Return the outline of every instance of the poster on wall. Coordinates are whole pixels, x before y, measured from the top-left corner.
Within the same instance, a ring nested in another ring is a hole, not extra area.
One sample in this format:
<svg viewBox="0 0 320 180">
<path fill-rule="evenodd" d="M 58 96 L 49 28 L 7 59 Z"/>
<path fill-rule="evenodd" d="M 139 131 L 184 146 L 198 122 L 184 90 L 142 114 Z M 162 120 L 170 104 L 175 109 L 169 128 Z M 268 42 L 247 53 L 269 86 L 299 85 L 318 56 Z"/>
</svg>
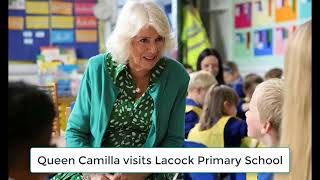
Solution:
<svg viewBox="0 0 320 180">
<path fill-rule="evenodd" d="M 253 26 L 267 26 L 272 24 L 273 22 L 273 15 L 274 13 L 272 7 L 273 9 L 273 0 L 255 0 L 252 5 L 253 21 Z"/>
<path fill-rule="evenodd" d="M 235 56 L 238 57 L 244 58 L 245 57 L 250 57 L 252 56 L 251 39 L 251 33 L 250 31 L 246 31 L 244 32 L 236 32 L 235 35 L 234 52 Z"/>
<path fill-rule="evenodd" d="M 296 28 L 296 26 L 292 25 L 294 26 L 284 27 L 277 27 L 275 30 L 275 54 L 278 55 L 284 55 L 287 42 L 288 38 L 292 32 L 294 32 Z"/>
<path fill-rule="evenodd" d="M 272 33 L 272 29 L 264 29 L 262 30 L 258 30 L 254 32 L 254 55 L 257 56 L 268 55 L 272 55 L 273 51 L 273 41 L 272 43 L 273 38 Z"/>
<path fill-rule="evenodd" d="M 76 4 L 75 2 L 74 13 L 77 15 L 93 15 L 93 7 L 94 7 L 96 3 L 78 2 Z"/>
<path fill-rule="evenodd" d="M 26 28 L 29 29 L 49 29 L 49 17 L 47 16 L 26 16 Z"/>
<path fill-rule="evenodd" d="M 281 22 L 292 21 L 297 19 L 297 0 L 276 0 L 276 22 Z"/>
<path fill-rule="evenodd" d="M 298 1 L 300 2 L 299 6 L 300 16 L 301 19 L 306 19 L 311 17 L 312 11 L 312 6 L 311 8 L 312 1 L 310 0 L 302 0 Z"/>
<path fill-rule="evenodd" d="M 97 30 L 76 30 L 76 41 L 80 43 L 88 43 L 97 42 Z"/>
<path fill-rule="evenodd" d="M 51 43 L 55 44 L 56 43 L 74 43 L 74 31 L 72 30 L 52 30 L 50 34 L 50 37 Z"/>
<path fill-rule="evenodd" d="M 52 1 L 51 4 L 50 10 L 52 14 L 63 15 L 72 15 L 73 11 L 73 3 L 69 2 Z"/>
<path fill-rule="evenodd" d="M 25 8 L 25 0 L 9 0 L 9 5 L 8 9 L 11 10 L 24 10 Z"/>
<path fill-rule="evenodd" d="M 52 16 L 51 19 L 51 26 L 52 28 L 63 29 L 70 29 L 74 28 L 74 17 L 72 16 Z"/>
<path fill-rule="evenodd" d="M 26 1 L 26 13 L 29 14 L 49 14 L 49 6 L 48 2 L 34 1 Z"/>
<path fill-rule="evenodd" d="M 76 16 L 76 28 L 97 28 L 97 21 L 95 17 L 96 16 Z"/>
<path fill-rule="evenodd" d="M 11 30 L 23 30 L 24 26 L 24 18 L 20 16 L 9 16 L 8 19 L 8 29 Z"/>
<path fill-rule="evenodd" d="M 236 4 L 235 7 L 235 28 L 247 28 L 251 27 L 251 23 L 252 19 L 251 20 L 252 15 L 251 10 L 251 2 L 246 2 L 248 3 L 244 3 Z"/>
</svg>

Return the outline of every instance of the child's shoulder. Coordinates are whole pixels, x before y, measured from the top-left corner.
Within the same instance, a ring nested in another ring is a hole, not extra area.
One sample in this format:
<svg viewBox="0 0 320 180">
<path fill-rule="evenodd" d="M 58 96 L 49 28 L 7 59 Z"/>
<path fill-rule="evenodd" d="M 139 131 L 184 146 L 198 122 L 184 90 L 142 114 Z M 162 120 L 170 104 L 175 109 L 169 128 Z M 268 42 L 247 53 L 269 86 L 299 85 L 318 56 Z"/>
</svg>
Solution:
<svg viewBox="0 0 320 180">
<path fill-rule="evenodd" d="M 230 117 L 228 122 L 227 123 L 225 127 L 229 132 L 240 132 L 240 134 L 245 134 L 243 133 L 247 131 L 247 125 L 246 121 L 241 119 L 237 117 Z"/>
</svg>

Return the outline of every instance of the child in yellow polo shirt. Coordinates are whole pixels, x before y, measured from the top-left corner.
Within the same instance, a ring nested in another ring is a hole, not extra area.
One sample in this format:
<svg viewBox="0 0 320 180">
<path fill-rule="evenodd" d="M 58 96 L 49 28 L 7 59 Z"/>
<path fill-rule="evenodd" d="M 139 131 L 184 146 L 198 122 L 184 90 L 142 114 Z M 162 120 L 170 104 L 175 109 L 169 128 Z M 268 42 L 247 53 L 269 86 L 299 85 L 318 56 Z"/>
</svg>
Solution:
<svg viewBox="0 0 320 180">
<path fill-rule="evenodd" d="M 188 87 L 188 93 L 186 101 L 185 120 L 185 137 L 186 139 L 189 133 L 189 132 L 199 120 L 200 115 L 202 110 L 201 110 L 205 96 L 206 93 L 210 86 L 214 84 L 218 84 L 214 76 L 208 72 L 204 71 L 198 71 L 190 74 L 190 79 Z"/>
<path fill-rule="evenodd" d="M 247 125 L 245 121 L 240 119 L 236 118 L 237 110 L 236 106 L 238 105 L 239 98 L 236 92 L 231 88 L 225 85 L 212 85 L 209 89 L 205 97 L 203 109 L 200 119 L 199 123 L 191 130 L 188 136 L 188 140 L 198 142 L 203 144 L 209 147 L 240 147 L 242 138 L 247 136 Z"/>
</svg>

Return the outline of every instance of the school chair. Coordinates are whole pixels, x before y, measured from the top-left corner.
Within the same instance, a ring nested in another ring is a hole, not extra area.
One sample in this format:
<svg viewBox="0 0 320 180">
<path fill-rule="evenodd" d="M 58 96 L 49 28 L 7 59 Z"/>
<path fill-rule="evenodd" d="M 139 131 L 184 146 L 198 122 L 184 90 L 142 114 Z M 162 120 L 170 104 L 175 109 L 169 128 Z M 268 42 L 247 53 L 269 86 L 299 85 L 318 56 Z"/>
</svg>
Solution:
<svg viewBox="0 0 320 180">
<path fill-rule="evenodd" d="M 50 83 L 52 84 L 44 85 L 38 85 L 37 87 L 41 90 L 47 93 L 51 98 L 53 102 L 56 113 L 53 123 L 52 128 L 52 136 L 53 138 L 61 136 L 60 135 L 60 126 L 59 113 L 59 109 L 57 88 L 57 83 Z"/>
</svg>

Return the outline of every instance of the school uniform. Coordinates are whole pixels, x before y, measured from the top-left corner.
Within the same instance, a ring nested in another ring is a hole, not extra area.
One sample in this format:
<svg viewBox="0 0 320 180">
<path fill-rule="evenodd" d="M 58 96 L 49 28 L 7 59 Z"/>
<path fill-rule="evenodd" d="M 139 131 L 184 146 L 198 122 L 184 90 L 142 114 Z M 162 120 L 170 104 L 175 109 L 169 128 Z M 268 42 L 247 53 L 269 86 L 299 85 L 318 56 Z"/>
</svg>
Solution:
<svg viewBox="0 0 320 180">
<path fill-rule="evenodd" d="M 185 137 L 186 139 L 190 131 L 199 121 L 200 115 L 201 117 L 202 110 L 202 106 L 200 104 L 189 98 L 187 98 L 186 101 L 185 118 Z"/>
<path fill-rule="evenodd" d="M 221 116 L 215 125 L 214 125 L 210 128 L 206 130 L 200 131 L 200 125 L 199 123 L 195 125 L 195 126 L 190 132 L 188 136 L 188 140 L 202 143 L 208 147 L 240 147 L 242 138 L 243 138 L 248 135 L 247 134 L 247 125 L 245 121 L 229 116 L 222 116 L 222 118 Z"/>
</svg>

